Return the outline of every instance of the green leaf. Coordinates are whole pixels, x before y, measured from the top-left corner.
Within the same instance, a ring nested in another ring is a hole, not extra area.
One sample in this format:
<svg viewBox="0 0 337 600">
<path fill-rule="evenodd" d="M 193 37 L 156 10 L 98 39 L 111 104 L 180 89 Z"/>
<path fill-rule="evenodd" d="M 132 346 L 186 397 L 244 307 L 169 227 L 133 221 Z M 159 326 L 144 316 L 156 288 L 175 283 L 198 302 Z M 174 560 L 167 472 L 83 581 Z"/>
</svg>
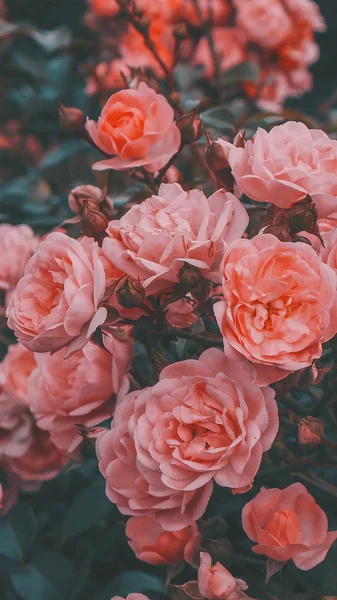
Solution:
<svg viewBox="0 0 337 600">
<path fill-rule="evenodd" d="M 25 503 L 20 503 L 14 507 L 7 517 L 3 519 L 0 525 L 0 553 L 14 560 L 20 561 L 23 555 L 32 545 L 36 535 L 36 522 L 34 513 L 31 507 Z"/>
<path fill-rule="evenodd" d="M 247 62 L 248 63 L 242 63 L 230 69 L 224 73 L 221 77 L 221 81 L 222 85 L 228 85 L 233 83 L 237 83 L 245 81 L 254 82 L 258 81 L 260 72 L 259 68 L 256 64 Z"/>
<path fill-rule="evenodd" d="M 72 576 L 72 568 L 70 562 L 65 559 L 62 555 L 51 552 L 47 552 L 33 560 L 31 564 L 17 569 L 10 576 L 14 588 L 23 600 L 65 600 L 66 596 L 69 592 Z"/>
<path fill-rule="evenodd" d="M 140 571 L 130 571 L 118 575 L 108 582 L 102 591 L 95 600 L 110 600 L 112 596 L 116 595 L 124 597 L 131 593 L 152 593 L 156 592 L 160 593 L 164 593 L 164 582 L 159 577 Z"/>
<path fill-rule="evenodd" d="M 4 519 L 0 525 L 0 554 L 7 556 L 9 558 L 19 561 L 21 560 L 21 550 L 19 542 L 15 532 L 9 519 Z"/>
<path fill-rule="evenodd" d="M 38 81 L 47 81 L 47 59 L 39 43 L 29 37 L 25 37 L 21 36 L 16 38 L 13 43 L 11 54 L 11 59 L 17 68 L 31 76 Z"/>
<path fill-rule="evenodd" d="M 74 499 L 63 521 L 61 534 L 64 541 L 67 541 L 82 532 L 89 528 L 98 522 L 106 518 L 113 508 L 112 504 L 107 498 L 105 492 L 105 481 L 103 477 L 99 476 L 90 486 L 83 488 L 79 494 Z"/>
<path fill-rule="evenodd" d="M 207 127 L 211 127 L 217 130 L 224 131 L 233 131 L 233 125 L 235 121 L 235 117 L 231 111 L 225 106 L 218 106 L 207 110 L 201 113 L 203 124 Z"/>
<path fill-rule="evenodd" d="M 31 566 L 24 566 L 11 575 L 11 580 L 14 587 L 17 592 L 23 600 L 61 600 L 61 598 L 57 591 L 53 587 L 35 567 Z"/>
</svg>

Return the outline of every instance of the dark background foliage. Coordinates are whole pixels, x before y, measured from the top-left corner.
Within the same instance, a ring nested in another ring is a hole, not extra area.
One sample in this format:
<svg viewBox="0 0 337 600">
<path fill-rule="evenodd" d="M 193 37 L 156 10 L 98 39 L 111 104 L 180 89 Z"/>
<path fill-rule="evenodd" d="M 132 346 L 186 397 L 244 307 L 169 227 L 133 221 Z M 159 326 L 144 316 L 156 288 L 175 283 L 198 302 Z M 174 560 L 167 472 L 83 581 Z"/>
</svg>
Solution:
<svg viewBox="0 0 337 600">
<path fill-rule="evenodd" d="M 84 64 L 89 61 L 97 40 L 81 21 L 87 6 L 84 0 L 7 0 L 7 16 L 9 22 L 30 27 L 30 32 L 16 36 L 9 42 L 0 27 L 0 130 L 7 132 L 8 122 L 14 121 L 19 128 L 20 140 L 10 149 L 0 148 L 0 221 L 14 223 L 29 223 L 39 234 L 48 231 L 70 216 L 67 201 L 68 191 L 77 184 L 95 182 L 90 168 L 94 158 L 94 151 L 76 138 L 61 132 L 58 123 L 57 107 L 60 100 L 67 106 L 77 106 L 92 117 L 99 113 L 99 105 L 84 94 L 85 78 Z M 63 473 L 56 480 L 44 484 L 38 493 L 22 494 L 20 503 L 0 523 L 0 600 L 110 600 L 115 594 L 123 596 L 133 591 L 147 593 L 152 600 L 165 597 L 165 568 L 153 568 L 137 561 L 127 543 L 124 527 L 125 520 L 104 495 L 104 479 L 99 475 L 93 450 L 89 445 L 84 466 Z M 262 600 L 270 598 L 286 599 L 282 577 L 275 578 L 273 596 L 267 596 L 263 585 L 265 561 L 250 554 L 251 542 L 243 535 L 240 520 L 241 508 L 253 495 L 233 496 L 229 490 L 217 488 L 204 518 L 218 516 L 220 520 L 212 533 L 209 528 L 208 549 L 238 575 L 249 580 L 251 594 Z M 336 0 L 320 0 L 319 4 L 328 25 L 328 32 L 319 36 L 321 59 L 313 68 L 315 80 L 313 93 L 290 104 L 317 118 L 320 114 L 319 107 L 337 88 L 337 13 Z M 306 574 L 289 566 L 284 577 L 299 600 L 320 598 L 324 595 L 331 596 L 337 593 L 337 550 L 335 546 L 324 563 Z M 284 487 L 292 483 L 288 466 L 263 469 L 257 478 L 270 486 Z M 337 529 L 336 499 L 308 485 L 320 505 L 328 512 L 330 529 Z M 128 201 L 132 192 L 127 183 L 119 187 L 115 197 L 116 204 Z M 334 471 L 319 469 L 320 478 L 332 483 L 337 479 Z M 181 583 L 194 578 L 195 574 L 187 569 L 181 577 Z M 38 152 L 32 151 L 31 136 L 39 142 Z M 296 447 L 295 433 L 289 434 L 288 445 Z M 148 365 L 141 363 L 139 369 L 145 371 Z M 305 404 L 308 400 L 302 392 L 301 401 Z M 2 356 L 6 348 L 1 345 Z"/>
</svg>

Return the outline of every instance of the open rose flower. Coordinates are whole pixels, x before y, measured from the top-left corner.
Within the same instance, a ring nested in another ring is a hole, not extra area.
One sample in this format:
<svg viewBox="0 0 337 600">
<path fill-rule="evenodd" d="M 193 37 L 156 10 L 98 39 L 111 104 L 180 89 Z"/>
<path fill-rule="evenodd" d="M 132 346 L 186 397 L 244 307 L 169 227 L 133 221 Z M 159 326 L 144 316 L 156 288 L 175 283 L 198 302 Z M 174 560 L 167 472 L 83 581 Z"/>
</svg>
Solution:
<svg viewBox="0 0 337 600">
<path fill-rule="evenodd" d="M 322 233 L 322 237 L 324 244 L 319 247 L 320 252 L 320 256 L 323 262 L 330 267 L 337 273 L 337 229 L 333 229 Z"/>
<path fill-rule="evenodd" d="M 324 560 L 327 553 L 333 543 L 337 538 L 337 531 L 328 532 L 328 522 L 326 514 L 319 506 L 301 483 L 295 483 L 282 490 L 276 488 L 268 489 L 262 488 L 258 495 L 244 507 L 242 514 L 242 522 L 244 530 L 250 539 L 257 543 L 252 549 L 256 554 L 265 555 L 276 561 L 284 562 L 292 559 L 298 568 L 306 571 L 313 568 Z"/>
<path fill-rule="evenodd" d="M 97 16 L 102 18 L 115 16 L 119 10 L 119 6 L 116 0 L 89 0 L 89 5 L 91 9 Z"/>
<path fill-rule="evenodd" d="M 28 392 L 28 385 L 31 374 L 36 367 L 36 362 L 34 353 L 21 344 L 17 344 L 9 345 L 7 353 L 4 359 L 0 365 L 0 378 L 1 384 L 10 397 L 20 404 L 29 407 Z"/>
<path fill-rule="evenodd" d="M 203 598 L 210 600 L 242 600 L 247 597 L 242 591 L 247 589 L 248 587 L 244 581 L 239 579 L 234 578 L 231 574 L 222 564 L 218 562 L 213 566 L 211 556 L 205 552 L 200 552 L 200 566 L 198 570 L 198 582 L 199 590 Z"/>
<path fill-rule="evenodd" d="M 171 289 L 175 283 L 179 283 L 179 271 L 185 263 L 199 269 L 204 277 L 220 283 L 219 268 L 226 243 L 242 236 L 248 224 L 248 214 L 238 199 L 232 194 L 219 190 L 207 199 L 201 190 L 184 191 L 179 184 L 161 184 L 157 196 L 152 196 L 138 205 L 134 205 L 120 220 L 110 222 L 107 230 L 109 237 L 105 238 L 103 244 L 103 251 L 106 257 L 112 264 L 132 277 L 140 280 L 148 295 Z"/>
<path fill-rule="evenodd" d="M 25 274 L 19 282 L 7 308 L 8 326 L 13 329 L 19 341 L 29 349 L 38 352 L 54 351 L 70 344 L 69 351 L 77 349 L 85 344 L 97 328 L 105 321 L 107 314 L 106 308 L 97 306 L 104 295 L 106 282 L 103 264 L 100 258 L 100 250 L 97 243 L 88 238 L 77 241 L 60 232 L 56 232 L 48 235 L 39 245 L 35 253 L 26 266 Z"/>
<path fill-rule="evenodd" d="M 295 203 L 305 199 L 309 193 L 315 205 L 320 218 L 327 217 L 336 211 L 337 201 L 337 140 L 331 140 L 326 133 L 320 130 L 310 129 L 304 124 L 290 121 L 271 129 L 269 133 L 260 127 L 251 140 L 247 141 L 244 148 L 237 148 L 230 145 L 229 160 L 235 180 L 242 192 L 254 200 L 260 202 L 271 202 L 280 208 L 287 209 Z M 222 145 L 228 149 L 228 142 L 222 141 Z"/>
<path fill-rule="evenodd" d="M 234 5 L 237 11 L 236 20 L 237 25 L 245 32 L 250 42 L 254 42 L 266 48 L 275 48 L 282 44 L 292 32 L 293 23 L 290 15 L 283 5 L 282 0 L 234 0 Z"/>
<path fill-rule="evenodd" d="M 166 77 L 165 72 L 145 43 L 143 35 L 137 31 L 130 25 L 120 40 L 119 49 L 124 61 L 128 66 L 136 68 L 150 68 L 158 78 L 162 78 Z M 170 68 L 172 67 L 174 58 L 174 47 L 175 41 L 170 23 L 157 15 L 154 17 L 150 16 L 151 20 L 149 28 L 149 34 L 154 44 L 155 50 L 165 65 Z M 153 3 L 151 0 L 151 4 L 155 6 L 159 3 Z"/>
<path fill-rule="evenodd" d="M 35 250 L 38 242 L 38 240 L 31 228 L 26 225 L 22 225 L 14 226 L 6 223 L 0 225 L 0 253 L 1 257 L 0 270 L 0 289 L 6 292 L 9 300 L 9 294 L 15 287 L 17 283 L 23 275 L 25 267 Z"/>
<path fill-rule="evenodd" d="M 32 440 L 32 432 L 33 420 L 29 410 L 19 404 L 3 391 L 0 391 L 0 458 L 18 457 L 23 455 L 27 452 Z"/>
<path fill-rule="evenodd" d="M 130 593 L 125 599 L 119 596 L 115 596 L 110 600 L 148 600 L 150 599 L 146 596 L 140 593 Z"/>
<path fill-rule="evenodd" d="M 179 149 L 181 140 L 179 130 L 174 120 L 174 112 L 165 97 L 157 93 L 144 82 L 140 82 L 137 89 L 127 89 L 119 91 L 112 95 L 105 104 L 98 122 L 89 120 L 86 125 L 87 131 L 97 146 L 107 154 L 116 156 L 95 163 L 94 168 L 99 170 L 110 169 L 126 169 L 143 166 L 150 172 L 155 172 L 163 167 Z"/>
<path fill-rule="evenodd" d="M 225 71 L 245 61 L 246 59 L 245 38 L 240 29 L 232 27 L 219 27 L 212 30 L 213 41 L 220 65 L 221 71 Z M 214 61 L 207 37 L 203 37 L 200 41 L 195 51 L 193 61 L 195 65 L 204 65 L 204 76 L 211 79 L 214 75 Z"/>
<path fill-rule="evenodd" d="M 196 524 L 194 523 L 189 527 L 176 531 L 165 531 L 158 523 L 154 515 L 151 514 L 140 517 L 132 517 L 128 520 L 126 528 L 126 534 L 130 540 L 129 544 L 135 553 L 138 559 L 153 565 L 170 564 L 175 564 L 185 560 L 186 562 L 191 563 L 200 546 L 201 537 Z"/>
<path fill-rule="evenodd" d="M 66 352 L 65 348 L 51 355 L 45 354 L 36 354 L 37 367 L 30 378 L 29 387 L 30 408 L 34 415 L 40 428 L 49 431 L 52 440 L 60 450 L 70 453 L 74 452 L 82 442 L 77 425 L 82 425 L 88 428 L 93 427 L 110 417 L 113 413 L 116 397 L 122 398 L 128 390 L 128 379 L 126 374 L 132 355 L 132 341 L 123 342 L 113 338 L 107 338 L 106 345 L 107 351 L 91 343 L 75 353 L 69 358 L 65 359 Z"/>
<path fill-rule="evenodd" d="M 268 234 L 261 234 L 250 240 L 239 240 L 231 244 L 224 257 L 222 268 L 224 301 L 216 304 L 214 308 L 219 326 L 223 334 L 226 351 L 233 355 L 241 354 L 257 365 L 257 379 L 262 385 L 285 377 L 288 373 L 310 366 L 322 353 L 322 343 L 330 339 L 337 331 L 337 320 L 336 275 L 332 269 L 324 265 L 313 249 L 307 244 L 300 242 L 295 244 L 279 241 L 275 236 Z"/>
<path fill-rule="evenodd" d="M 111 430 L 97 439 L 97 450 L 101 471 L 107 480 L 106 492 L 111 501 L 116 503 L 122 513 L 140 516 L 153 512 L 162 527 L 170 531 L 182 529 L 198 519 L 204 512 L 211 492 L 213 478 L 220 486 L 233 487 L 242 487 L 250 483 L 258 470 L 263 452 L 269 449 L 276 435 L 278 427 L 277 407 L 274 398 L 274 392 L 269 388 L 259 389 L 250 378 L 249 363 L 244 367 L 228 359 L 220 350 L 209 349 L 197 360 L 188 360 L 170 365 L 162 371 L 159 382 L 154 386 L 129 394 L 117 409 Z"/>
<path fill-rule="evenodd" d="M 63 467 L 69 462 L 68 458 L 56 448 L 47 432 L 41 431 L 38 427 L 34 426 L 32 430 L 32 441 L 26 453 L 22 456 L 10 458 L 8 462 L 10 469 L 24 481 L 28 481 L 41 482 L 55 478 Z"/>
</svg>

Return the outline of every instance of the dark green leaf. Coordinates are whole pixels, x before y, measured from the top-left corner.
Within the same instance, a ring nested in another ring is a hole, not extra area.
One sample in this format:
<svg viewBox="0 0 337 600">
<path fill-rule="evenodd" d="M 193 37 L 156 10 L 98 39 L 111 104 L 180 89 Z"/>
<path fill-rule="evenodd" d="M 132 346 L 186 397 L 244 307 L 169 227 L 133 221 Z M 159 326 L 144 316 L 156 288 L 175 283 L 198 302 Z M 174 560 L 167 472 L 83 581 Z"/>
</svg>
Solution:
<svg viewBox="0 0 337 600">
<path fill-rule="evenodd" d="M 50 583 L 45 579 L 43 575 L 32 566 L 24 566 L 11 575 L 11 580 L 15 589 L 23 600 L 61 600 L 60 596 Z"/>
<path fill-rule="evenodd" d="M 224 73 L 221 77 L 221 83 L 224 85 L 228 85 L 233 83 L 237 83 L 245 81 L 254 82 L 258 81 L 259 77 L 259 68 L 255 63 L 242 63 L 230 69 Z"/>
<path fill-rule="evenodd" d="M 66 541 L 84 531 L 105 518 L 113 508 L 112 504 L 107 498 L 105 494 L 105 481 L 103 477 L 99 476 L 90 486 L 85 488 L 74 498 L 73 502 L 64 519 L 62 525 L 62 539 Z"/>
<path fill-rule="evenodd" d="M 16 38 L 14 42 L 11 54 L 11 58 L 16 67 L 33 77 L 38 81 L 45 81 L 47 78 L 47 59 L 40 45 L 36 41 L 29 37 L 21 37 Z"/>
<path fill-rule="evenodd" d="M 9 518 L 15 531 L 20 546 L 23 553 L 30 549 L 34 541 L 36 534 L 36 521 L 34 513 L 30 505 L 26 503 L 18 503 L 12 510 L 9 515 Z"/>
<path fill-rule="evenodd" d="M 21 560 L 21 550 L 19 542 L 16 534 L 11 523 L 7 517 L 0 523 L 0 554 L 7 556 L 9 558 L 19 561 Z"/>
<path fill-rule="evenodd" d="M 64 600 L 69 593 L 72 577 L 72 571 L 71 564 L 62 555 L 51 552 L 46 552 L 33 560 L 31 564 L 18 568 L 15 572 L 11 574 L 11 580 L 15 589 L 23 600 Z"/>
</svg>

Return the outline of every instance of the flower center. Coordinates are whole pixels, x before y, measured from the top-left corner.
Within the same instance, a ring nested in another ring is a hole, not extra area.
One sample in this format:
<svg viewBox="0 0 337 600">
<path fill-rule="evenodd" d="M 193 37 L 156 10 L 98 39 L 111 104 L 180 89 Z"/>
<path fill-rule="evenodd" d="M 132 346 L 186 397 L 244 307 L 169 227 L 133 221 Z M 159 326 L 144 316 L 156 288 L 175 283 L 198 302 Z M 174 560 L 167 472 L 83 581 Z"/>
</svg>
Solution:
<svg viewBox="0 0 337 600">
<path fill-rule="evenodd" d="M 273 515 L 273 517 L 266 523 L 265 530 L 267 531 L 276 539 L 280 546 L 284 547 L 290 544 L 302 543 L 302 531 L 300 522 L 296 513 L 291 510 L 281 510 Z"/>
</svg>

